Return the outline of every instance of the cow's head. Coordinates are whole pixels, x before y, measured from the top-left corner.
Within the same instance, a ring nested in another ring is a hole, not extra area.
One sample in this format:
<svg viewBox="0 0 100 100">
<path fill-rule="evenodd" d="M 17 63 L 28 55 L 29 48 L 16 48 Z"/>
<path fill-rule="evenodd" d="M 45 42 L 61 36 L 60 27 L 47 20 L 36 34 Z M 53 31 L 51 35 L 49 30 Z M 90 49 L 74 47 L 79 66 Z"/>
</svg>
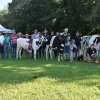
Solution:
<svg viewBox="0 0 100 100">
<path fill-rule="evenodd" d="M 40 35 L 40 37 L 39 41 L 42 42 L 47 42 L 48 40 L 42 35 Z"/>
</svg>

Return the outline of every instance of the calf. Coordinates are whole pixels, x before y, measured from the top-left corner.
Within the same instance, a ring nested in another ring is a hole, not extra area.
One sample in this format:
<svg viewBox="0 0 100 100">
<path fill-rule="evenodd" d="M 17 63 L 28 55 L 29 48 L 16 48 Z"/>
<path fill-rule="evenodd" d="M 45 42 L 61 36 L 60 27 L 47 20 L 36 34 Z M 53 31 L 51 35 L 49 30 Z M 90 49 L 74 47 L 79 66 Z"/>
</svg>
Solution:
<svg viewBox="0 0 100 100">
<path fill-rule="evenodd" d="M 91 37 L 92 36 L 84 36 L 82 37 L 81 46 L 82 51 L 83 49 L 84 58 L 86 58 L 86 52 L 89 47 L 89 41 Z"/>
<path fill-rule="evenodd" d="M 22 48 L 26 50 L 28 50 L 29 45 L 29 41 L 31 40 L 24 38 L 18 38 L 17 41 L 17 52 L 16 57 L 18 60 L 18 54 L 20 57 L 21 60 L 21 52 Z M 34 51 L 34 58 L 36 61 L 36 52 L 44 41 L 48 41 L 47 40 L 44 36 L 39 36 L 41 37 L 37 39 L 33 39 L 32 44 L 32 48 Z"/>
<path fill-rule="evenodd" d="M 63 61 L 63 57 L 62 57 L 64 45 L 60 36 L 53 36 L 50 42 L 50 46 L 49 49 L 51 60 L 52 58 L 52 50 L 55 49 L 56 49 L 58 57 L 58 61 L 60 61 L 61 58 Z"/>
</svg>

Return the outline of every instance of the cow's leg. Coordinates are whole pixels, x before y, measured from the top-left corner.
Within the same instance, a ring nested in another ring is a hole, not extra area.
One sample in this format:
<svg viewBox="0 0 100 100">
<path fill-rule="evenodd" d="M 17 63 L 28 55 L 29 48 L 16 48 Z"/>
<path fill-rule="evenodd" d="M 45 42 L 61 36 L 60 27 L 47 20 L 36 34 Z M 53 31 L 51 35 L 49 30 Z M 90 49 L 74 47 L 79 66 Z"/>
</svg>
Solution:
<svg viewBox="0 0 100 100">
<path fill-rule="evenodd" d="M 18 59 L 19 47 L 17 47 L 16 58 L 17 59 Z"/>
<path fill-rule="evenodd" d="M 49 48 L 50 57 L 52 60 L 52 48 Z"/>
<path fill-rule="evenodd" d="M 36 60 L 36 51 L 38 50 L 34 49 L 34 60 Z"/>
<path fill-rule="evenodd" d="M 84 58 L 86 58 L 86 47 L 83 52 L 84 52 Z"/>
<path fill-rule="evenodd" d="M 61 60 L 63 60 L 63 54 L 61 54 Z"/>
<path fill-rule="evenodd" d="M 60 62 L 60 52 L 58 55 L 58 62 Z"/>
<path fill-rule="evenodd" d="M 48 55 L 49 45 L 46 45 L 46 59 L 48 59 Z"/>
<path fill-rule="evenodd" d="M 22 47 L 21 49 L 20 47 L 19 52 L 20 60 L 22 58 L 21 55 Z"/>
</svg>

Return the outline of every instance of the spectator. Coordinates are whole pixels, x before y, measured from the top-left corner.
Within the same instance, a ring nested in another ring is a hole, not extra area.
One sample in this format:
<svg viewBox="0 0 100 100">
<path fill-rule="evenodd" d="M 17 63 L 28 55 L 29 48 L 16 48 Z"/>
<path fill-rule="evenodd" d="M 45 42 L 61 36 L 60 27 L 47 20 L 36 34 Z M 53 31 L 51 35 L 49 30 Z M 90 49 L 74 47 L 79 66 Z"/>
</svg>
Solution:
<svg viewBox="0 0 100 100">
<path fill-rule="evenodd" d="M 47 51 L 48 51 L 51 38 L 50 39 L 50 35 L 48 35 L 48 31 L 46 30 L 44 30 L 44 36 L 48 41 L 43 43 L 42 45 L 42 49 L 43 55 L 44 57 L 44 53 L 45 47 Z"/>
<path fill-rule="evenodd" d="M 10 35 L 9 37 L 8 32 L 6 32 L 4 38 L 4 57 L 7 58 L 8 58 L 9 53 L 9 49 L 10 39 Z"/>
<path fill-rule="evenodd" d="M 54 54 L 56 58 L 58 56 L 58 52 L 57 49 L 54 49 Z M 58 32 L 56 32 L 56 38 L 59 38 L 60 33 Z"/>
<path fill-rule="evenodd" d="M 25 50 L 25 58 L 29 58 L 29 52 L 30 52 L 28 47 L 28 50 Z M 29 35 L 27 33 L 25 36 L 26 39 L 29 39 Z"/>
<path fill-rule="evenodd" d="M 18 37 L 18 38 L 22 38 L 23 36 L 23 35 L 21 32 L 17 33 Z"/>
<path fill-rule="evenodd" d="M 51 33 L 51 39 L 54 35 L 54 32 L 52 30 Z"/>
<path fill-rule="evenodd" d="M 76 40 L 72 39 L 70 45 L 70 62 L 72 62 L 74 57 L 75 57 L 76 48 L 76 44 L 75 43 L 74 45 L 75 41 Z"/>
<path fill-rule="evenodd" d="M 77 53 L 77 59 L 78 61 L 83 60 L 83 53 L 81 49 L 79 49 L 79 51 Z"/>
<path fill-rule="evenodd" d="M 5 58 L 4 57 L 4 36 L 2 34 L 2 30 L 0 30 L 0 47 L 1 59 Z"/>
<path fill-rule="evenodd" d="M 100 49 L 98 52 L 98 56 L 99 62 L 100 64 Z"/>
<path fill-rule="evenodd" d="M 80 34 L 77 30 L 76 35 L 73 39 L 75 40 L 76 47 L 77 45 L 76 56 L 75 56 L 77 59 L 77 53 L 79 50 L 80 47 L 81 49 L 81 39 Z"/>
<path fill-rule="evenodd" d="M 64 35 L 63 33 L 62 37 L 64 44 L 64 58 L 66 61 L 66 53 L 68 53 L 68 56 L 69 54 L 70 46 L 69 48 L 70 42 L 69 43 L 70 39 L 70 34 L 68 34 L 68 28 L 65 28 L 64 31 Z M 69 57 L 68 58 L 69 60 Z"/>
<path fill-rule="evenodd" d="M 37 39 L 39 38 L 39 34 L 37 29 L 35 29 L 33 35 L 32 34 L 31 39 Z M 34 50 L 32 50 L 32 57 L 33 59 L 33 54 Z M 36 57 L 37 55 L 37 59 L 38 58 L 38 49 L 36 55 L 37 54 Z M 32 40 L 31 40 L 30 44 L 32 45 Z"/>
<path fill-rule="evenodd" d="M 10 40 L 11 38 L 11 43 L 12 55 L 13 58 L 16 58 L 16 51 L 17 45 L 17 41 L 18 35 L 17 37 L 16 32 L 15 32 L 11 35 Z"/>
<path fill-rule="evenodd" d="M 87 62 L 93 62 L 91 61 L 95 62 L 97 58 L 97 52 L 95 48 L 94 49 L 94 44 L 90 44 L 92 45 L 87 49 L 87 53 L 86 56 Z"/>
<path fill-rule="evenodd" d="M 38 39 L 39 37 L 38 31 L 39 30 L 35 29 L 33 34 L 31 38 L 34 39 Z"/>
<path fill-rule="evenodd" d="M 29 39 L 29 35 L 27 33 L 25 36 L 26 39 Z"/>
</svg>

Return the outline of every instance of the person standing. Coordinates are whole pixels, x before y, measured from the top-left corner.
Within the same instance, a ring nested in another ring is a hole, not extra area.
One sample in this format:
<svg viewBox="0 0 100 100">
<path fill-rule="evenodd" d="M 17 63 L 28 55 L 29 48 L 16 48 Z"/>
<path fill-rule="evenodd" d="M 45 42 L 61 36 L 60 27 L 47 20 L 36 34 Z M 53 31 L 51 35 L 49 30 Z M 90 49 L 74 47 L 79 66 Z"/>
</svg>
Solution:
<svg viewBox="0 0 100 100">
<path fill-rule="evenodd" d="M 1 59 L 5 58 L 4 57 L 4 36 L 2 34 L 2 30 L 0 30 L 0 47 Z"/>
<path fill-rule="evenodd" d="M 77 53 L 77 60 L 79 61 L 83 60 L 84 56 L 83 58 L 83 52 L 80 48 L 79 51 Z"/>
<path fill-rule="evenodd" d="M 38 31 L 39 30 L 35 29 L 33 35 L 31 36 L 31 40 L 32 38 L 31 42 L 32 42 L 32 39 L 34 42 L 34 39 L 39 39 L 39 36 Z M 32 57 L 33 59 L 33 54 L 34 50 L 32 50 Z M 38 56 L 38 49 L 36 54 L 37 54 L 36 56 L 38 57 Z M 31 44 L 32 44 L 32 43 L 29 43 Z"/>
<path fill-rule="evenodd" d="M 25 50 L 25 58 L 29 58 L 29 47 L 28 50 Z M 29 35 L 27 33 L 25 36 L 26 39 L 29 39 Z"/>
<path fill-rule="evenodd" d="M 54 31 L 51 31 L 50 40 L 51 40 L 54 35 L 55 37 Z M 57 57 L 57 50 L 54 50 L 54 56 Z M 59 34 L 59 32 L 58 31 L 56 35 L 59 36 L 57 34 Z"/>
<path fill-rule="evenodd" d="M 62 36 L 63 41 L 64 45 L 64 60 L 66 60 L 66 55 L 68 52 L 68 56 L 69 56 L 70 44 L 69 40 L 70 42 L 70 34 L 68 34 L 68 28 L 65 28 L 64 30 L 64 34 Z M 69 59 L 69 57 L 67 58 Z"/>
<path fill-rule="evenodd" d="M 8 58 L 9 53 L 9 49 L 10 39 L 10 35 L 9 37 L 8 32 L 6 32 L 4 38 L 4 57 L 7 58 Z"/>
<path fill-rule="evenodd" d="M 43 43 L 42 45 L 42 49 L 43 55 L 44 57 L 44 51 L 46 47 L 46 59 L 48 59 L 48 54 L 50 41 L 51 39 L 50 35 L 48 35 L 48 31 L 46 30 L 44 30 L 43 34 L 44 32 L 43 36 L 49 41 Z"/>
<path fill-rule="evenodd" d="M 77 31 L 75 36 L 73 38 L 75 41 L 75 43 L 77 47 L 76 53 L 75 57 L 77 58 L 77 54 L 79 50 L 80 47 L 81 49 L 81 38 L 79 32 Z"/>
<path fill-rule="evenodd" d="M 17 37 L 16 32 L 15 32 L 11 35 L 10 40 L 11 40 L 11 44 L 12 56 L 14 58 L 16 58 L 16 51 L 17 45 L 17 41 L 18 35 Z"/>
<path fill-rule="evenodd" d="M 33 39 L 38 39 L 39 37 L 38 31 L 39 30 L 35 29 L 33 35 L 30 37 Z"/>
<path fill-rule="evenodd" d="M 51 39 L 54 35 L 54 31 L 51 31 Z"/>
<path fill-rule="evenodd" d="M 77 49 L 76 45 L 75 43 L 74 45 L 75 41 L 76 40 L 72 39 L 70 45 L 70 62 L 72 62 L 74 57 L 75 57 L 76 47 Z"/>
</svg>

